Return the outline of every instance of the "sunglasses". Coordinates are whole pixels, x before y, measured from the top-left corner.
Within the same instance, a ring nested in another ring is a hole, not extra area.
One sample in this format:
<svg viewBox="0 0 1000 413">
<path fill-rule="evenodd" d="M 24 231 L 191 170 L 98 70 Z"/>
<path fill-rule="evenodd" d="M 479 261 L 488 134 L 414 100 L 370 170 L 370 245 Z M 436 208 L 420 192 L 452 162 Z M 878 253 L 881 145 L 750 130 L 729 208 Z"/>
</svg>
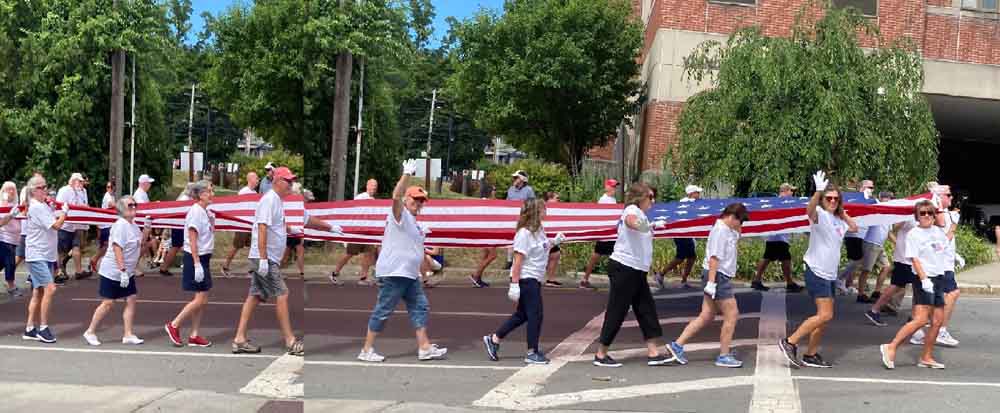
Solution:
<svg viewBox="0 0 1000 413">
<path fill-rule="evenodd" d="M 130 203 L 126 204 L 126 207 L 130 209 L 134 209 L 137 208 L 137 204 L 135 203 Z"/>
<path fill-rule="evenodd" d="M 46 190 L 49 188 L 46 186 L 39 186 L 41 187 L 36 187 L 35 190 Z"/>
<path fill-rule="evenodd" d="M 936 215 L 936 213 L 935 211 L 931 211 L 923 210 L 925 211 L 920 211 L 918 214 L 918 216 L 923 217 L 932 217 Z"/>
<path fill-rule="evenodd" d="M 825 196 L 824 199 L 830 202 L 835 202 L 839 200 L 840 198 L 841 197 L 831 196 Z"/>
</svg>

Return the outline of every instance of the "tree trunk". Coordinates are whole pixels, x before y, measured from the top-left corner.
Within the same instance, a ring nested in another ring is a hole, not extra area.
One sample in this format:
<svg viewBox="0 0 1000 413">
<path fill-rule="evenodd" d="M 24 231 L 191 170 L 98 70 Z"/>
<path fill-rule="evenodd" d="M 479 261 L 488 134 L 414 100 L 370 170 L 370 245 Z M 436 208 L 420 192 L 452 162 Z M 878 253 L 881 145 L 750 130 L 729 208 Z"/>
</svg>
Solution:
<svg viewBox="0 0 1000 413">
<path fill-rule="evenodd" d="M 351 53 L 345 51 L 338 56 L 336 70 L 334 107 L 332 115 L 332 142 L 330 164 L 330 178 L 328 190 L 328 199 L 332 201 L 337 200 L 344 200 L 344 188 L 346 180 L 347 148 L 347 138 L 349 127 L 349 107 L 351 96 L 351 79 L 353 60 Z"/>
</svg>

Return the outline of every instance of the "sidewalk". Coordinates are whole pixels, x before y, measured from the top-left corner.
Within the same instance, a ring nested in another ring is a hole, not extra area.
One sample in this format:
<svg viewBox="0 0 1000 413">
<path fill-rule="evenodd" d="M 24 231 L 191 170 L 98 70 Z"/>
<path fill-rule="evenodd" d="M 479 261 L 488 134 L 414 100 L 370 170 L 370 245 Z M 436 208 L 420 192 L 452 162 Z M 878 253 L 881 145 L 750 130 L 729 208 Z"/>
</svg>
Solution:
<svg viewBox="0 0 1000 413">
<path fill-rule="evenodd" d="M 991 293 L 995 291 L 1000 291 L 1000 262 L 996 262 L 979 266 L 957 273 L 956 278 L 961 289 L 976 289 L 985 290 Z"/>
</svg>

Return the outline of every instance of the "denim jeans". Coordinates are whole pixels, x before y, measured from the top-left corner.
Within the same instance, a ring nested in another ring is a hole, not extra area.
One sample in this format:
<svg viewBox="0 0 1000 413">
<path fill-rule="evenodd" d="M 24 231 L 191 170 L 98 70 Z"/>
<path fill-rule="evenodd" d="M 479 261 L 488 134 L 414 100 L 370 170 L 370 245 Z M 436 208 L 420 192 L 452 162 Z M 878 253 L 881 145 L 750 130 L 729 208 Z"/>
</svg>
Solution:
<svg viewBox="0 0 1000 413">
<path fill-rule="evenodd" d="M 543 311 L 541 285 L 537 279 L 521 278 L 518 283 L 520 290 L 520 299 L 518 300 L 516 312 L 496 331 L 496 335 L 501 339 L 505 338 L 512 330 L 527 322 L 527 346 L 529 350 L 539 351 L 539 340 L 543 318 Z"/>
<path fill-rule="evenodd" d="M 0 242 L 0 265 L 2 265 L 5 272 L 5 277 L 6 281 L 14 281 L 15 277 L 15 270 L 16 246 L 4 242 Z"/>
<path fill-rule="evenodd" d="M 427 323 L 429 308 L 429 303 L 419 280 L 404 277 L 389 276 L 381 278 L 382 284 L 380 288 L 376 304 L 368 323 L 368 330 L 378 333 L 382 331 L 388 318 L 394 311 L 400 300 L 405 301 L 412 328 L 417 329 L 424 328 Z"/>
</svg>

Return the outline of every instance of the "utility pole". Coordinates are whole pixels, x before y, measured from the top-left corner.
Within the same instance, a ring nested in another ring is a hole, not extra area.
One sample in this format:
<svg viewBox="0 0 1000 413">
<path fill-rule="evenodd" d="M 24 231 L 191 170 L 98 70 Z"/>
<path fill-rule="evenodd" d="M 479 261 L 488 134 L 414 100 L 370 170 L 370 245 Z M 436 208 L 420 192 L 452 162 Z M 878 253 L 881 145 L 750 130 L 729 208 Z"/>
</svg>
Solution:
<svg viewBox="0 0 1000 413">
<path fill-rule="evenodd" d="M 360 70 L 359 93 L 358 111 L 356 132 L 356 151 L 355 158 L 354 179 L 353 194 L 359 194 L 359 182 L 360 164 L 363 129 L 363 110 L 364 88 L 365 64 L 364 60 L 360 60 Z"/>
<path fill-rule="evenodd" d="M 191 100 L 189 116 L 188 144 L 189 176 L 189 182 L 194 182 L 194 168 L 193 133 L 193 116 L 195 97 L 196 84 L 193 83 L 191 91 Z"/>
<path fill-rule="evenodd" d="M 448 146 L 447 155 L 442 174 L 443 175 L 448 173 L 450 177 L 450 158 L 452 149 L 452 145 L 454 140 L 453 126 L 453 114 L 449 114 L 448 133 Z"/>
<path fill-rule="evenodd" d="M 336 64 L 334 108 L 332 113 L 331 152 L 328 191 L 328 197 L 331 201 L 344 199 L 344 188 L 346 177 L 347 137 L 349 130 L 349 107 L 351 92 L 350 88 L 353 65 L 353 55 L 345 49 L 338 56 Z M 339 0 L 339 4 L 342 8 L 346 6 L 346 0 Z M 356 0 L 359 5 L 361 0 Z"/>
<path fill-rule="evenodd" d="M 115 184 L 116 198 L 120 197 L 123 169 L 123 155 L 124 99 L 123 93 L 124 61 L 125 56 L 123 49 L 113 51 L 112 59 L 112 77 L 111 108 L 109 128 L 110 132 L 109 155 L 109 180 Z M 114 0 L 113 6 L 116 11 L 119 6 L 119 0 Z"/>
<path fill-rule="evenodd" d="M 131 137 L 130 160 L 129 194 L 134 193 L 134 186 L 135 180 L 134 176 L 135 168 L 135 152 L 136 130 L 136 116 L 135 112 L 136 100 L 136 67 L 135 56 L 132 57 L 132 88 L 131 111 L 131 118 L 130 127 Z"/>
<path fill-rule="evenodd" d="M 429 192 L 431 188 L 431 140 L 433 131 L 434 111 L 436 104 L 436 89 L 433 89 L 432 94 L 429 122 L 429 126 L 427 144 L 426 152 L 425 175 L 426 188 Z"/>
</svg>

